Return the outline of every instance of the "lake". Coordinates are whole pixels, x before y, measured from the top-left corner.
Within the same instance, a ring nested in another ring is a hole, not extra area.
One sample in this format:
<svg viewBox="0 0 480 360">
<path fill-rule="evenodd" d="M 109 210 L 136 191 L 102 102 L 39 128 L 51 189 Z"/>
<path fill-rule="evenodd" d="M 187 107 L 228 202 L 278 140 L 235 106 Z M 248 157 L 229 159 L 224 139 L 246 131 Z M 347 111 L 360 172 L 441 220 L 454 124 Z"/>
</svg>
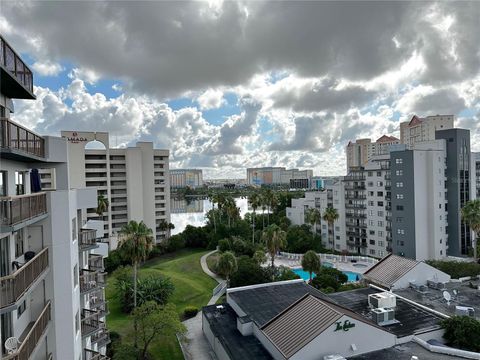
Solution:
<svg viewBox="0 0 480 360">
<path fill-rule="evenodd" d="M 196 199 L 188 200 L 184 198 L 171 198 L 171 223 L 175 224 L 175 228 L 172 232 L 172 235 L 177 234 L 183 231 L 187 225 L 198 226 L 202 226 L 206 224 L 206 213 L 212 209 L 212 203 L 208 200 L 200 200 Z M 240 214 L 242 219 L 246 213 L 250 211 L 248 207 L 248 202 L 247 198 L 235 198 L 236 205 L 240 208 Z M 257 209 L 257 213 L 261 213 L 262 209 Z"/>
</svg>

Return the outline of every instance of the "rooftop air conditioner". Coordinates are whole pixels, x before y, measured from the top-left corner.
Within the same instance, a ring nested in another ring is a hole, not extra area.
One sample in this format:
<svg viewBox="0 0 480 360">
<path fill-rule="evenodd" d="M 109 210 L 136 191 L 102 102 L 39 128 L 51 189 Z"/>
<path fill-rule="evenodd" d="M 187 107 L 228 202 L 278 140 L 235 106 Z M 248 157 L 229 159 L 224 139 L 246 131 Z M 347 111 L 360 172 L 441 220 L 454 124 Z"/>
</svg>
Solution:
<svg viewBox="0 0 480 360">
<path fill-rule="evenodd" d="M 446 288 L 446 284 L 443 282 L 437 282 L 436 284 L 436 288 L 439 290 L 445 290 Z"/>
<path fill-rule="evenodd" d="M 374 309 L 379 308 L 395 308 L 396 306 L 396 296 L 393 294 L 388 292 L 384 292 L 382 293 L 370 294 L 368 297 L 368 302 L 370 307 Z"/>
<path fill-rule="evenodd" d="M 379 325 L 382 326 L 390 324 L 395 323 L 395 313 L 394 309 L 378 308 L 372 310 L 372 317 L 374 322 Z"/>
<path fill-rule="evenodd" d="M 457 306 L 455 308 L 455 314 L 459 316 L 468 316 L 474 318 L 475 318 L 475 310 L 473 307 Z"/>
</svg>

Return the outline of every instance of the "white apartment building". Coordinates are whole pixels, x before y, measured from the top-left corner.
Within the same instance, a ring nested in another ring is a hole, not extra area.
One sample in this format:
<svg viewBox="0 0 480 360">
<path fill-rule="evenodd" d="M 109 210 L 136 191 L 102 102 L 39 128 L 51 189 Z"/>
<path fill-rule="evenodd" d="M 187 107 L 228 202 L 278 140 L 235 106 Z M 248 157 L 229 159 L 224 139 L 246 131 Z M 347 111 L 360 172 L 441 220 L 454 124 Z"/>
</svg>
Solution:
<svg viewBox="0 0 480 360">
<path fill-rule="evenodd" d="M 203 186 L 203 173 L 201 169 L 170 169 L 170 188 L 184 188 L 186 187 L 195 188 Z"/>
<path fill-rule="evenodd" d="M 439 130 L 445 130 L 454 128 L 455 115 L 436 115 L 423 118 L 414 115 L 410 121 L 402 122 L 400 125 L 400 140 L 402 144 L 406 144 L 408 148 L 412 148 L 417 143 L 427 141 L 431 141 L 436 139 L 435 132 Z"/>
<path fill-rule="evenodd" d="M 170 223 L 170 191 L 169 150 L 154 149 L 152 142 L 137 142 L 136 147 L 120 148 L 109 148 L 109 133 L 96 132 L 62 131 L 61 136 L 67 139 L 69 158 L 75 166 L 70 168 L 70 177 L 74 185 L 80 187 L 93 187 L 98 189 L 98 193 L 104 195 L 109 201 L 108 211 L 103 214 L 102 218 L 105 224 L 103 238 L 114 237 L 129 220 L 144 221 L 147 226 L 152 229 L 158 242 L 164 238 L 165 233 L 158 228 L 162 220 Z M 85 149 L 86 145 L 93 141 L 103 144 L 104 149 Z M 100 219 L 94 208 L 87 215 L 89 219 Z"/>
<path fill-rule="evenodd" d="M 260 168 L 247 168 L 247 185 L 254 185 L 306 185 L 305 188 L 309 188 L 313 174 L 313 170 L 287 169 L 283 167 L 264 167 Z"/>
<path fill-rule="evenodd" d="M 294 225 L 301 225 L 306 223 L 305 218 L 307 209 L 312 208 L 317 208 L 323 216 L 327 207 L 332 207 L 338 210 L 339 215 L 339 219 L 335 221 L 333 230 L 323 218 L 317 226 L 317 233 L 321 234 L 323 246 L 326 248 L 334 248 L 338 251 L 347 250 L 346 233 L 345 193 L 343 181 L 336 181 L 332 184 L 326 185 L 324 191 L 318 191 L 306 192 L 304 198 L 292 199 L 292 206 L 286 208 L 286 212 L 287 216 Z"/>
<path fill-rule="evenodd" d="M 4 39 L 0 36 L 0 46 L 4 49 L 0 57 L 2 84 L 0 96 L 0 290 L 0 356 L 3 360 L 44 359 L 106 360 L 105 352 L 109 337 L 105 324 L 107 310 L 104 292 L 103 256 L 94 253 L 98 247 L 96 229 L 104 227 L 102 223 L 86 222 L 87 209 L 97 206 L 97 194 L 95 189 L 74 188 L 69 181 L 69 168 L 66 140 L 56 137 L 40 136 L 14 121 L 9 115 L 14 112 L 12 98 L 34 99 L 32 73 Z M 43 192 L 39 172 L 50 173 L 50 186 Z"/>
<path fill-rule="evenodd" d="M 480 199 L 480 152 L 475 152 L 477 153 L 472 153 L 472 159 L 473 163 L 472 165 L 472 169 L 475 173 L 475 186 L 476 190 L 475 193 L 475 197 L 476 199 Z"/>
<path fill-rule="evenodd" d="M 347 173 L 353 168 L 365 166 L 370 159 L 375 156 L 384 155 L 389 153 L 390 146 L 400 143 L 399 139 L 392 136 L 384 135 L 374 142 L 369 139 L 358 139 L 354 142 L 349 142 L 346 148 L 347 166 Z"/>
</svg>

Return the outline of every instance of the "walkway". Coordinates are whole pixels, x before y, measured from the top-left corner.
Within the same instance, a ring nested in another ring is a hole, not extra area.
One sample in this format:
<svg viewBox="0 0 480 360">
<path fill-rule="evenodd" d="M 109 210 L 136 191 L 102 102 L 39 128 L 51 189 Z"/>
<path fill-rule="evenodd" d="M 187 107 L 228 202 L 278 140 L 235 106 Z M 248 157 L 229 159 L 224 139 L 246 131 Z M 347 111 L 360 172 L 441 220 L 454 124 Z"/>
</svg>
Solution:
<svg viewBox="0 0 480 360">
<path fill-rule="evenodd" d="M 180 342 L 180 344 L 185 360 L 212 360 L 216 359 L 214 354 L 208 342 L 203 334 L 202 327 L 202 313 L 201 311 L 194 317 L 183 322 L 187 329 L 187 332 L 184 340 Z M 216 252 L 218 250 L 214 250 L 202 256 L 200 260 L 202 269 L 205 273 L 214 279 L 220 284 L 226 282 L 220 277 L 209 270 L 206 260 L 208 256 Z M 211 297 L 207 305 L 212 305 L 216 303 L 221 296 L 221 293 Z"/>
</svg>

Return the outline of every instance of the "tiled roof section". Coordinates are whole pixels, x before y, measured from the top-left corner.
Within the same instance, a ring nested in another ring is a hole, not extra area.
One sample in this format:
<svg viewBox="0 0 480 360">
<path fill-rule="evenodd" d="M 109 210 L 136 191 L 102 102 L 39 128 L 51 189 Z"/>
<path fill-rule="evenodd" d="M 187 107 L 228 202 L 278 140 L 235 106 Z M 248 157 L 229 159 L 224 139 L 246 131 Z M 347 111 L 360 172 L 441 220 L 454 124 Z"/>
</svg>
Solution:
<svg viewBox="0 0 480 360">
<path fill-rule="evenodd" d="M 393 136 L 383 135 L 379 139 L 378 138 L 376 142 L 381 142 L 379 143 L 386 142 L 399 141 L 399 139 Z"/>
<path fill-rule="evenodd" d="M 311 295 L 307 295 L 265 326 L 262 330 L 265 334 L 285 357 L 289 358 L 311 341 L 341 317 L 344 315 L 333 308 L 326 303 Z"/>
<path fill-rule="evenodd" d="M 422 123 L 422 119 L 415 115 L 414 114 L 411 120 L 408 125 L 411 126 L 413 126 L 418 125 Z"/>
<path fill-rule="evenodd" d="M 398 256 L 391 254 L 389 254 L 381 260 L 375 265 L 366 272 L 365 272 L 363 276 L 365 279 L 381 285 L 386 286 L 390 288 L 395 282 L 412 269 L 420 263 L 417 261 L 403 257 Z"/>
</svg>

